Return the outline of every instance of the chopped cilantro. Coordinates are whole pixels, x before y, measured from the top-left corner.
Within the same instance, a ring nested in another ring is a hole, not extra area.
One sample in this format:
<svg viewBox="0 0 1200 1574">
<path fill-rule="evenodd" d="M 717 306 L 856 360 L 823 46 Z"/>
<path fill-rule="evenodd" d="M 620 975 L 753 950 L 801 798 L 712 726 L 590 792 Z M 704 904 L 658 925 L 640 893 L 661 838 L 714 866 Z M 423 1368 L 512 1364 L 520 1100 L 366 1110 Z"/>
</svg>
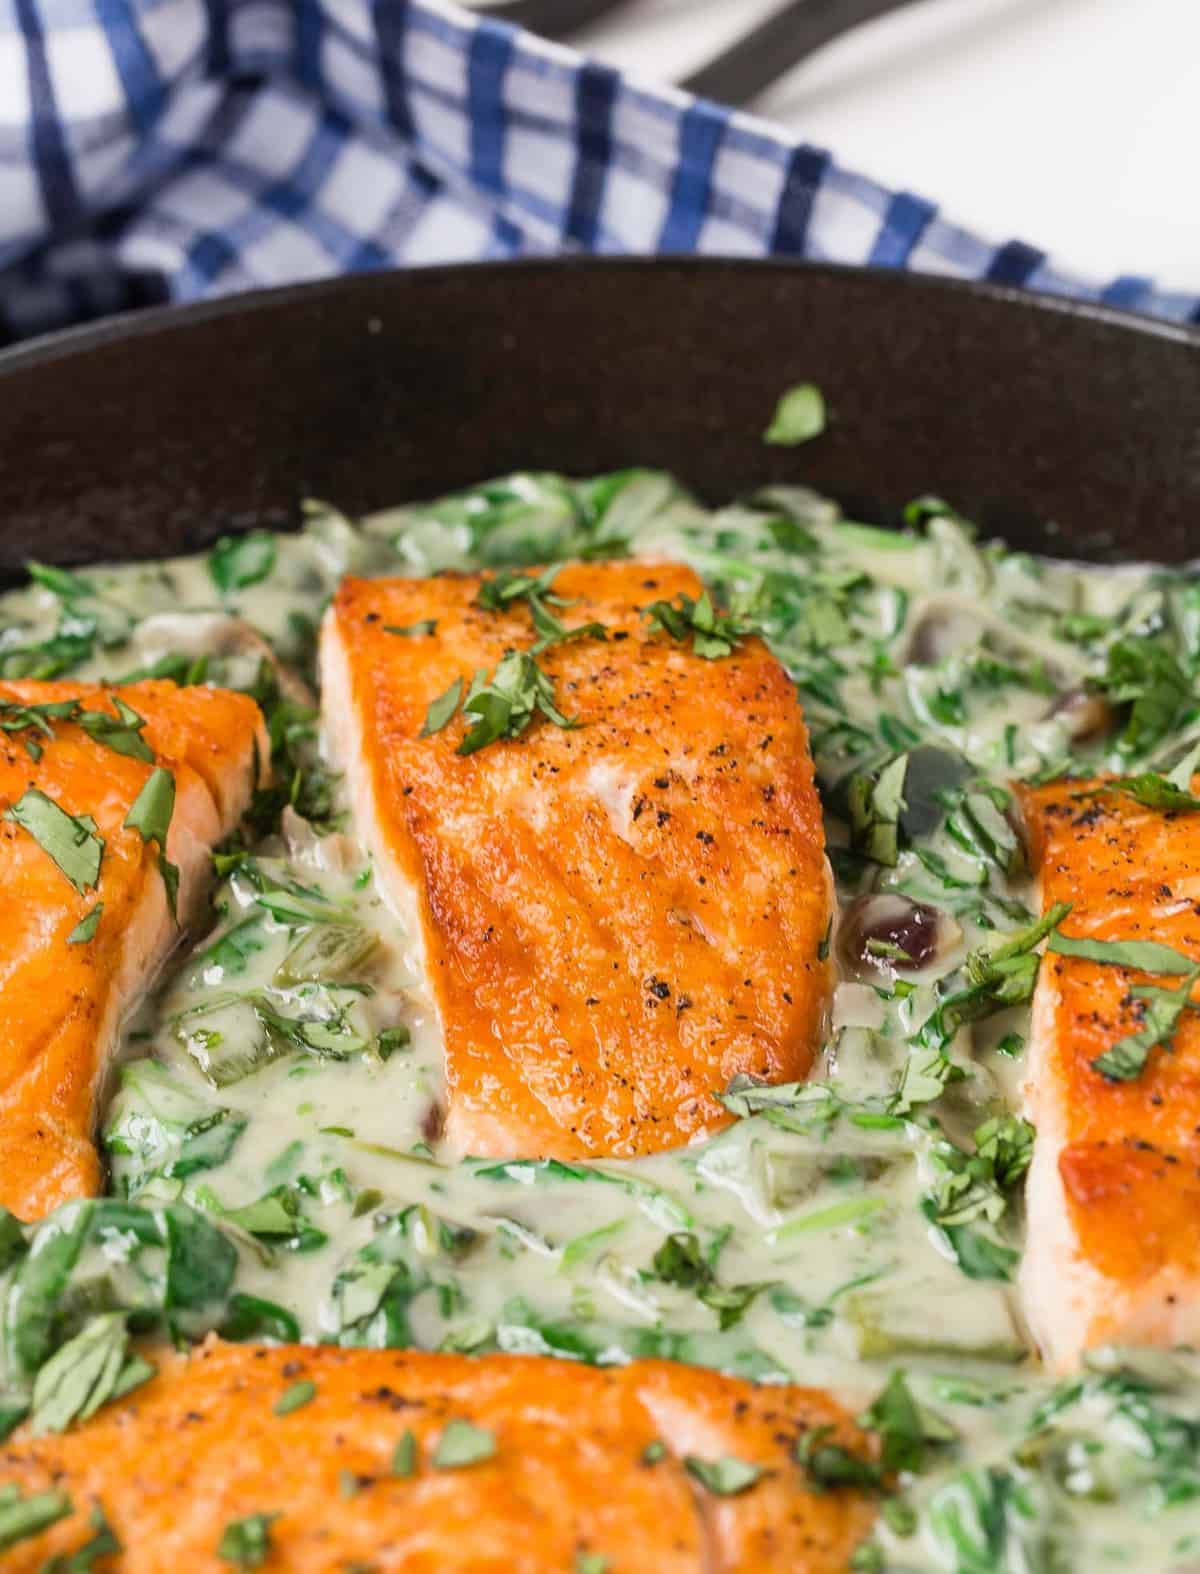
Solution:
<svg viewBox="0 0 1200 1574">
<path fill-rule="evenodd" d="M 496 1453 L 495 1434 L 462 1418 L 453 1418 L 446 1423 L 432 1456 L 432 1463 L 435 1469 L 455 1469 L 467 1467 L 491 1459 Z"/>
<path fill-rule="evenodd" d="M 271 1525 L 280 1517 L 278 1513 L 257 1513 L 231 1522 L 225 1527 L 216 1548 L 216 1556 L 243 1569 L 261 1567 L 267 1560 L 272 1549 Z"/>
<path fill-rule="evenodd" d="M 747 615 L 731 612 L 718 613 L 707 590 L 697 600 L 681 591 L 674 603 L 659 599 L 643 608 L 643 616 L 677 642 L 684 643 L 690 639 L 694 653 L 707 660 L 721 659 L 731 654 L 744 637 L 761 632 L 758 623 Z"/>
<path fill-rule="evenodd" d="M 94 938 L 103 912 L 103 902 L 97 902 L 78 922 L 67 937 L 67 943 L 72 945 L 88 943 Z"/>
<path fill-rule="evenodd" d="M 433 619 L 423 619 L 406 626 L 388 625 L 383 625 L 383 632 L 393 636 L 414 638 L 432 636 L 437 630 L 437 621 Z"/>
<path fill-rule="evenodd" d="M 144 842 L 157 845 L 158 866 L 172 917 L 177 920 L 177 906 L 179 870 L 167 857 L 167 839 L 175 804 L 176 788 L 174 775 L 163 767 L 156 767 L 150 774 L 130 808 L 123 827 L 138 831 Z"/>
<path fill-rule="evenodd" d="M 826 429 L 826 408 L 822 392 L 815 384 L 807 382 L 796 385 L 785 392 L 779 400 L 772 420 L 763 437 L 765 443 L 775 446 L 796 446 L 816 438 Z"/>
<path fill-rule="evenodd" d="M 105 843 L 98 833 L 95 821 L 89 816 L 72 816 L 38 788 L 30 787 L 3 813 L 3 818 L 21 826 L 49 856 L 78 892 L 83 894 L 98 883 Z"/>
<path fill-rule="evenodd" d="M 316 1384 L 310 1380 L 300 1380 L 289 1386 L 276 1401 L 273 1407 L 274 1414 L 281 1417 L 286 1416 L 308 1404 L 314 1399 L 317 1393 Z"/>
<path fill-rule="evenodd" d="M 73 1512 L 71 1499 L 62 1491 L 48 1490 L 21 1499 L 17 1486 L 11 1484 L 0 1488 L 0 1549 L 6 1549 L 21 1541 L 32 1537 Z"/>
<path fill-rule="evenodd" d="M 419 1455 L 417 1439 L 411 1429 L 406 1429 L 398 1441 L 393 1452 L 391 1464 L 392 1474 L 399 1478 L 412 1478 L 417 1472 Z"/>
<path fill-rule="evenodd" d="M 683 1462 L 687 1471 L 711 1493 L 717 1496 L 736 1496 L 752 1488 L 760 1478 L 763 1472 L 761 1467 L 732 1456 L 725 1456 L 709 1460 L 690 1454 L 684 1456 Z"/>
</svg>

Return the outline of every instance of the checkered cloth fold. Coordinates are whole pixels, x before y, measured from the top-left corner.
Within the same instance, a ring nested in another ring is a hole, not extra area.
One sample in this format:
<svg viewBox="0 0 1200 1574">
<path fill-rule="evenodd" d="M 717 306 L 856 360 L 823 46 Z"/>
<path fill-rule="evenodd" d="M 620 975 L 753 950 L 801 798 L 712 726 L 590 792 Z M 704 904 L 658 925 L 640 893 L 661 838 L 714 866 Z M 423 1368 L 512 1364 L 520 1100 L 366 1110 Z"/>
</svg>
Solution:
<svg viewBox="0 0 1200 1574">
<path fill-rule="evenodd" d="M 0 0 L 0 341 L 151 302 L 174 301 L 368 268 L 573 251 L 792 255 L 985 279 L 1100 300 L 1179 321 L 1200 321 L 1197 297 L 1160 291 L 1146 278 L 1124 277 L 1100 286 L 1065 276 L 1042 252 L 1022 242 L 989 243 L 944 220 L 933 205 L 912 193 L 888 191 L 760 121 L 672 91 L 643 89 L 605 66 L 436 0 Z"/>
</svg>

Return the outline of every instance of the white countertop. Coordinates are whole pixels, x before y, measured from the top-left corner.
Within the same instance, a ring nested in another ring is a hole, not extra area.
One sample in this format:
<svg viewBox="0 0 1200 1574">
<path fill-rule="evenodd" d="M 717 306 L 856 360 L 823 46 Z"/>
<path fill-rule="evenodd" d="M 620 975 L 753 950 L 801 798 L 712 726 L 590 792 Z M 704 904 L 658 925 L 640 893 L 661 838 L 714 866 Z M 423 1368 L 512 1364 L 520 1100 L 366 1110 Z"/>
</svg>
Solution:
<svg viewBox="0 0 1200 1574">
<path fill-rule="evenodd" d="M 1122 273 L 1149 274 L 1166 286 L 1200 291 L 1200 0 L 925 0 L 841 38 L 778 83 L 752 108 L 827 149 L 845 166 L 937 201 L 948 216 L 994 239 L 1020 238 L 1050 251 L 1062 267 L 1103 279 Z M 576 33 L 570 41 L 645 81 L 683 77 L 779 4 L 779 0 L 632 0 L 613 15 Z"/>
</svg>

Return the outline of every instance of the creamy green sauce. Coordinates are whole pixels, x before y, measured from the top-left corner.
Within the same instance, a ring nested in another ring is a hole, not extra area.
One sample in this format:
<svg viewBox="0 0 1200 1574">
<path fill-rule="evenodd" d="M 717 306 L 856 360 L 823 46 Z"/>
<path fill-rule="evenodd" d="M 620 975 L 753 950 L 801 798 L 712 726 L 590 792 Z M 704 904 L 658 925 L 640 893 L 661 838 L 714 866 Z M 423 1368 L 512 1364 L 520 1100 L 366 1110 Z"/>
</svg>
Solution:
<svg viewBox="0 0 1200 1574">
<path fill-rule="evenodd" d="M 708 513 L 665 476 L 633 470 L 582 484 L 531 474 L 355 523 L 313 504 L 302 531 L 190 559 L 53 576 L 0 602 L 0 675 L 122 679 L 147 672 L 250 689 L 272 716 L 281 793 L 257 812 L 257 833 L 219 856 L 212 931 L 190 945 L 128 1027 L 103 1126 L 113 1201 L 65 1210 L 33 1231 L 29 1256 L 7 1256 L 3 1354 L 11 1393 L 96 1311 L 133 1310 L 132 1327 L 477 1352 L 501 1349 L 604 1362 L 659 1355 L 753 1377 L 831 1387 L 860 1410 L 903 1368 L 929 1441 L 856 1568 L 963 1573 L 1200 1568 L 1200 1364 L 1191 1356 L 1102 1351 L 1082 1379 L 1057 1384 L 1040 1370 L 1013 1291 L 1022 1240 L 1020 1124 L 1002 1125 L 998 1160 L 985 1127 L 1016 1109 L 1029 1006 L 991 1009 L 937 1032 L 937 1011 L 972 987 L 965 960 L 1034 921 L 1032 888 L 1004 809 L 1009 781 L 1087 763 L 1130 768 L 1128 695 L 1113 704 L 1117 729 L 1091 739 L 1086 682 L 1110 671 L 1114 646 L 1152 640 L 1192 686 L 1200 658 L 1200 580 L 1143 567 L 1099 570 L 983 547 L 945 504 L 914 507 L 912 529 L 893 536 L 844 520 L 834 505 L 794 488 Z M 803 1089 L 732 1092 L 738 1120 L 710 1142 L 634 1163 L 454 1162 L 441 1146 L 441 1042 L 409 935 L 381 898 L 323 755 L 311 705 L 313 636 L 340 576 L 553 561 L 579 553 L 665 556 L 690 562 L 726 603 L 749 604 L 796 681 L 812 737 L 843 917 L 831 943 L 842 970 L 819 1077 Z M 1166 729 L 1137 739 L 1137 768 L 1163 765 L 1200 731 L 1196 709 L 1180 699 Z M 917 903 L 916 961 L 893 938 Z"/>
</svg>

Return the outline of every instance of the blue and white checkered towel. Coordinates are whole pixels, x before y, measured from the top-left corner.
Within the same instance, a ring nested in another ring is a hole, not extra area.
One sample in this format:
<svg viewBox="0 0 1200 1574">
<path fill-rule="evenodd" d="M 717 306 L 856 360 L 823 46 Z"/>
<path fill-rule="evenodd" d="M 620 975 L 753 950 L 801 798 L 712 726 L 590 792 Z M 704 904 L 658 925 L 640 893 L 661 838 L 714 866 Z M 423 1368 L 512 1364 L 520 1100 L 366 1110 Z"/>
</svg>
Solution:
<svg viewBox="0 0 1200 1574">
<path fill-rule="evenodd" d="M 1200 320 L 1200 302 L 1131 276 L 1099 287 L 1064 276 L 1039 250 L 1018 241 L 992 245 L 950 224 L 919 196 L 885 190 L 760 122 L 677 93 L 636 88 L 611 69 L 436 0 L 0 0 L 0 341 L 153 301 L 180 300 L 367 268 L 563 251 L 785 254 L 994 280 L 1098 299 L 1177 320 Z"/>
</svg>

